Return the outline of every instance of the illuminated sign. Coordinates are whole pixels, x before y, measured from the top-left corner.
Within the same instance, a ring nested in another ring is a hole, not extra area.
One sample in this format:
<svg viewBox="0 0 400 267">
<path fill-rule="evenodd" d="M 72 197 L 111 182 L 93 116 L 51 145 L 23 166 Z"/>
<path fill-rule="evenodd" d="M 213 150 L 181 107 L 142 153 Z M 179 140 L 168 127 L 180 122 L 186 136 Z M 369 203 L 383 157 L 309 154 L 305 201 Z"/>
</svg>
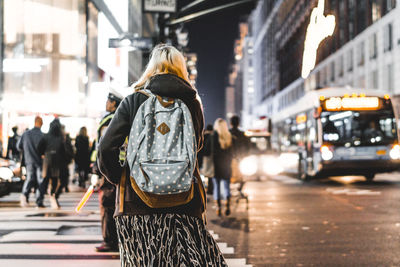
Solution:
<svg viewBox="0 0 400 267">
<path fill-rule="evenodd" d="M 329 111 L 348 110 L 374 110 L 379 108 L 380 106 L 380 102 L 378 97 L 343 97 L 345 98 L 337 97 L 333 97 L 328 99 L 325 101 L 325 109 Z"/>
<path fill-rule="evenodd" d="M 298 115 L 296 118 L 296 123 L 298 124 L 305 123 L 307 120 L 307 116 L 304 114 L 300 114 L 302 115 Z"/>
<path fill-rule="evenodd" d="M 307 28 L 306 36 L 304 46 L 303 59 L 302 72 L 302 76 L 304 79 L 308 77 L 309 74 L 315 66 L 318 47 L 322 40 L 332 35 L 334 31 L 335 25 L 335 19 L 334 15 L 324 16 L 324 0 L 319 0 L 317 6 L 312 11 L 309 24 Z"/>
<path fill-rule="evenodd" d="M 143 8 L 145 12 L 156 12 L 175 13 L 176 11 L 176 0 L 142 0 L 144 1 L 144 5 Z"/>
</svg>

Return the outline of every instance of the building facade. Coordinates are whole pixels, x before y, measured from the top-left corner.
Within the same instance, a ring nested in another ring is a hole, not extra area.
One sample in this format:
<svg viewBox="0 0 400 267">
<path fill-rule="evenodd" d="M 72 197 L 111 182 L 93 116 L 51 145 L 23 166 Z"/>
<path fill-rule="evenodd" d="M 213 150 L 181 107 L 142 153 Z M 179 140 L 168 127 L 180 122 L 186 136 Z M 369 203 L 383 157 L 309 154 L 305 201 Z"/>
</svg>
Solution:
<svg viewBox="0 0 400 267">
<path fill-rule="evenodd" d="M 119 38 L 126 33 L 138 36 L 151 37 L 157 34 L 157 26 L 154 13 L 142 15 L 142 0 L 56 0 L 0 0 L 2 14 L 1 63 L 0 120 L 2 140 L 6 140 L 12 126 L 17 125 L 21 134 L 24 128 L 32 128 L 34 116 L 41 115 L 44 119 L 44 132 L 54 116 L 58 116 L 73 137 L 82 126 L 86 126 L 90 133 L 95 133 L 98 118 L 104 113 L 109 84 L 112 81 L 126 87 L 139 77 L 143 68 L 143 55 L 142 51 L 125 48 L 109 48 L 109 38 Z"/>
<path fill-rule="evenodd" d="M 304 44 L 312 10 L 318 5 L 318 0 L 275 0 L 271 1 L 259 1 L 257 6 L 249 18 L 250 31 L 249 36 L 253 43 L 253 54 L 252 61 L 254 68 L 254 97 L 250 98 L 246 93 L 243 102 L 250 102 L 253 109 L 250 113 L 253 119 L 264 116 L 270 116 L 293 104 L 307 91 L 333 86 L 347 86 L 384 91 L 394 96 L 400 95 L 400 41 L 400 8 L 399 1 L 393 0 L 325 0 L 324 15 L 330 14 L 335 16 L 336 25 L 332 36 L 325 39 L 321 42 L 317 51 L 316 66 L 305 80 L 301 76 Z"/>
</svg>

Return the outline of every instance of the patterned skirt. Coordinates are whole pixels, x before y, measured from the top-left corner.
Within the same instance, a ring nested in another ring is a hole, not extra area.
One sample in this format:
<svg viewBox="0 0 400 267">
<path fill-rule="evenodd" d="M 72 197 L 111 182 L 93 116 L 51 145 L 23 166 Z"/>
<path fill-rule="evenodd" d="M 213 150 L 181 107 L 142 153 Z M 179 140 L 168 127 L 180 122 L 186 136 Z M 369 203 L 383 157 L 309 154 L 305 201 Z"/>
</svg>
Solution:
<svg viewBox="0 0 400 267">
<path fill-rule="evenodd" d="M 121 266 L 126 267 L 131 267 L 135 266 L 142 267 L 176 267 L 185 266 L 214 267 L 227 266 L 222 254 L 219 249 L 214 239 L 206 229 L 202 220 L 198 218 L 180 214 L 154 214 L 148 215 L 119 216 L 115 218 L 119 240 L 119 246 L 121 262 Z"/>
</svg>

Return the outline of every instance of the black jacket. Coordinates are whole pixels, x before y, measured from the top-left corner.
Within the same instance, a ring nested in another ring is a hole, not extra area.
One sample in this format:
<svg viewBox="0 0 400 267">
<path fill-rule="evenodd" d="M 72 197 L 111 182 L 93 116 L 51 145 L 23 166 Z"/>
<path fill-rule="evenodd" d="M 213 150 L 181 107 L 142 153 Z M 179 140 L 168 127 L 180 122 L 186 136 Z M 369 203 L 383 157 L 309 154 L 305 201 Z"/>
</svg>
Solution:
<svg viewBox="0 0 400 267">
<path fill-rule="evenodd" d="M 65 147 L 64 142 L 64 138 L 61 131 L 61 126 L 58 120 L 54 120 L 50 125 L 50 128 L 48 134 L 44 135 L 40 141 L 37 148 L 39 154 L 44 156 L 43 167 L 43 171 L 42 173 L 43 177 L 59 177 L 60 173 L 60 169 L 64 166 L 64 161 L 66 157 Z"/>
<path fill-rule="evenodd" d="M 213 147 L 212 152 L 213 150 L 214 172 L 214 177 L 218 179 L 227 179 L 227 180 L 231 178 L 232 171 L 231 168 L 231 164 L 233 156 L 233 148 L 232 144 L 229 148 L 223 149 L 222 149 L 219 142 L 219 138 L 218 133 L 214 131 L 212 138 L 213 138 L 212 145 Z"/>
<path fill-rule="evenodd" d="M 135 116 L 140 105 L 146 101 L 148 97 L 144 94 L 139 92 L 135 92 L 124 99 L 118 108 L 107 130 L 101 139 L 98 148 L 98 162 L 99 168 L 103 175 L 112 183 L 117 185 L 116 210 L 115 215 L 139 215 L 159 213 L 176 213 L 185 214 L 202 218 L 204 207 L 199 190 L 196 186 L 194 198 L 187 204 L 171 208 L 155 209 L 149 207 L 139 198 L 130 185 L 129 177 L 124 185 L 120 184 L 122 169 L 119 162 L 119 155 L 120 149 L 129 133 Z M 164 97 L 179 98 L 187 105 L 191 113 L 197 138 L 198 149 L 201 149 L 203 141 L 203 135 L 204 119 L 201 104 L 197 98 L 197 91 L 192 88 L 186 81 L 172 74 L 161 74 L 152 77 L 147 87 L 153 93 Z M 121 192 L 125 192 L 123 196 L 124 202 L 122 211 L 120 204 Z M 200 179 L 198 168 L 196 165 L 195 175 Z M 126 166 L 128 174 L 129 169 Z"/>
</svg>

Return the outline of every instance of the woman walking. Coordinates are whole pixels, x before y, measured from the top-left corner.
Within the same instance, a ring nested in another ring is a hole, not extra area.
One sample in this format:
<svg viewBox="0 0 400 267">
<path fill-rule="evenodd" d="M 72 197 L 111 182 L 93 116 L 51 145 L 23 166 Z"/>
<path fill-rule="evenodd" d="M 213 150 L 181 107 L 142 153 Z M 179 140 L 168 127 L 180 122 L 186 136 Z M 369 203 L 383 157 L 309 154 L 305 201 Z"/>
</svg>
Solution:
<svg viewBox="0 0 400 267">
<path fill-rule="evenodd" d="M 228 216 L 230 213 L 230 180 L 232 172 L 231 170 L 232 154 L 232 136 L 228 128 L 227 122 L 220 118 L 215 121 L 214 125 L 213 148 L 214 170 L 213 186 L 214 188 L 213 193 L 213 197 L 216 202 L 217 206 L 217 213 L 220 217 L 222 213 L 221 208 L 221 183 L 224 188 L 226 203 L 225 215 Z"/>
<path fill-rule="evenodd" d="M 44 155 L 43 166 L 43 170 L 42 175 L 45 181 L 40 185 L 39 190 L 44 194 L 47 190 L 49 181 L 51 186 L 50 195 L 50 201 L 52 209 L 59 209 L 60 207 L 58 202 L 58 198 L 60 194 L 59 191 L 61 184 L 60 176 L 62 167 L 64 166 L 65 152 L 64 139 L 61 128 L 61 124 L 58 119 L 54 119 L 50 124 L 49 132 L 42 138 L 38 145 L 38 151 L 40 155 Z"/>
<path fill-rule="evenodd" d="M 79 135 L 76 137 L 75 142 L 76 153 L 75 156 L 76 171 L 78 174 L 79 180 L 79 186 L 84 188 L 88 177 L 90 163 L 89 148 L 89 140 L 86 127 L 82 127 L 79 132 Z"/>
<path fill-rule="evenodd" d="M 137 189 L 133 189 L 132 177 L 125 179 L 123 173 L 130 173 L 128 166 L 121 167 L 119 161 L 120 149 L 129 133 L 134 119 L 140 106 L 150 97 L 143 89 L 149 90 L 154 95 L 170 99 L 181 99 L 189 109 L 193 124 L 198 149 L 202 147 L 204 121 L 201 103 L 196 89 L 190 85 L 185 61 L 183 55 L 174 47 L 167 45 L 158 45 L 153 50 L 148 64 L 142 76 L 133 86 L 136 92 L 126 97 L 122 102 L 101 141 L 98 148 L 98 158 L 100 171 L 104 174 L 109 181 L 117 186 L 117 196 L 115 217 L 119 239 L 121 266 L 227 266 L 221 253 L 211 235 L 206 230 L 202 215 L 205 211 L 204 189 L 202 186 L 197 164 L 194 171 L 195 181 L 193 185 L 193 198 L 185 204 L 166 208 L 152 208 L 146 204 L 139 195 Z M 162 125 L 156 129 L 164 134 L 169 131 L 169 127 Z M 173 125 L 177 123 L 165 121 L 165 124 Z"/>
</svg>

